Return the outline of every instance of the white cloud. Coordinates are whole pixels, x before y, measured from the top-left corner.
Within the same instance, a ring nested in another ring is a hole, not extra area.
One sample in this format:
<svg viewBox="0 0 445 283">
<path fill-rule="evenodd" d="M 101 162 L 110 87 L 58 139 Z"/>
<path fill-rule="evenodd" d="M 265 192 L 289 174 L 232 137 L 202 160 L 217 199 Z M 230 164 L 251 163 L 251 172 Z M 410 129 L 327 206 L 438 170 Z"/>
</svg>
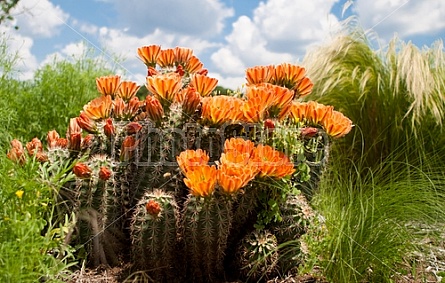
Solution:
<svg viewBox="0 0 445 283">
<path fill-rule="evenodd" d="M 267 65 L 288 62 L 294 63 L 303 58 L 308 47 L 325 40 L 335 30 L 341 27 L 335 15 L 330 13 L 332 6 L 339 0 L 314 0 L 310 1 L 300 0 L 269 0 L 265 2 L 260 2 L 258 6 L 253 13 L 253 17 L 241 16 L 234 22 L 232 31 L 226 38 L 226 45 L 217 50 L 211 57 L 213 63 L 223 77 L 232 78 L 226 82 L 241 81 L 233 78 L 244 76 L 245 68 L 257 65 Z M 225 87 L 236 88 L 236 85 L 226 85 Z"/>
<path fill-rule="evenodd" d="M 188 35 L 212 37 L 212 35 L 221 33 L 224 27 L 224 20 L 234 15 L 234 10 L 225 6 L 221 0 L 194 0 L 193 2 L 180 0 L 150 0 L 146 1 L 134 0 L 121 1 L 115 0 L 114 3 L 120 19 L 124 25 L 128 26 L 131 33 L 141 36 L 154 32 L 157 27 L 165 31 Z"/>
<path fill-rule="evenodd" d="M 375 1 L 361 0 L 357 0 L 354 7 L 354 11 L 358 14 L 362 26 L 366 29 L 373 28 L 383 40 L 388 41 L 396 33 L 403 39 L 411 36 L 422 35 L 434 35 L 444 31 L 445 27 L 445 1 L 441 0 L 416 1 L 402 0 L 379 0 Z"/>
<path fill-rule="evenodd" d="M 61 25 L 62 27 L 70 16 L 62 10 L 59 6 L 56 6 L 47 0 L 21 0 L 11 13 L 16 20 L 16 24 L 19 28 L 22 35 L 36 37 L 43 37 L 47 38 L 59 33 Z"/>
</svg>

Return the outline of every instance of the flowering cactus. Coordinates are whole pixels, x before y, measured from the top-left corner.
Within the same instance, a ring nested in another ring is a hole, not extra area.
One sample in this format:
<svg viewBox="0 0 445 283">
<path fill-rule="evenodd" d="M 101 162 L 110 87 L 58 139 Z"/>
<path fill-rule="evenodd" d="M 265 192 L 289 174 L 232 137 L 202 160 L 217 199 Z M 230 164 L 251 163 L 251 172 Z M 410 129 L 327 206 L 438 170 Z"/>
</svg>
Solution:
<svg viewBox="0 0 445 283">
<path fill-rule="evenodd" d="M 239 264 L 251 266 L 250 255 L 256 260 L 255 241 L 264 236 L 268 240 L 267 249 L 277 249 L 277 239 L 294 232 L 303 233 L 299 221 L 291 222 L 289 227 L 276 225 L 282 221 L 293 221 L 289 215 L 296 204 L 291 201 L 297 193 L 293 188 L 311 181 L 311 170 L 326 160 L 330 140 L 346 135 L 352 129 L 352 122 L 342 114 L 331 107 L 312 102 L 299 102 L 300 98 L 309 95 L 313 85 L 302 67 L 286 63 L 274 66 L 259 66 L 247 69 L 245 90 L 226 95 L 219 95 L 214 91 L 218 81 L 207 76 L 208 72 L 190 49 L 180 47 L 165 49 L 155 45 L 141 47 L 136 52 L 147 68 L 146 88 L 149 93 L 144 97 L 138 97 L 139 84 L 114 75 L 97 78 L 96 83 L 100 96 L 85 105 L 77 118 L 71 118 L 66 138 L 61 138 L 55 130 L 47 134 L 48 149 L 44 150 L 39 140 L 32 140 L 24 149 L 20 141 L 14 140 L 8 158 L 23 164 L 29 156 L 43 162 L 54 162 L 61 159 L 71 160 L 76 180 L 63 195 L 72 203 L 72 210 L 79 215 L 78 240 L 90 243 L 88 252 L 92 265 L 116 264 L 122 261 L 132 261 L 134 269 L 145 270 L 158 281 L 172 282 L 176 269 L 183 271 L 183 281 L 210 282 L 228 274 L 236 274 L 244 267 Z M 244 250 L 242 260 L 231 262 L 229 258 L 240 250 Z M 272 251 L 275 265 L 278 251 Z M 264 267 L 269 273 L 277 269 Z M 226 266 L 236 267 L 232 273 Z M 247 240 L 253 235 L 256 240 Z"/>
</svg>

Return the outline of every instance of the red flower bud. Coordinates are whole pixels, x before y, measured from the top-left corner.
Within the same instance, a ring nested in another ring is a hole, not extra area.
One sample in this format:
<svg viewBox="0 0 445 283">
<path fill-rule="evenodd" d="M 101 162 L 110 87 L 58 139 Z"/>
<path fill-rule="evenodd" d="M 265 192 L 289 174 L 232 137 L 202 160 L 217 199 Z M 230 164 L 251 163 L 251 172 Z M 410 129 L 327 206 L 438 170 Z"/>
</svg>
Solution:
<svg viewBox="0 0 445 283">
<path fill-rule="evenodd" d="M 57 147 L 57 142 L 60 137 L 56 130 L 51 130 L 53 131 L 49 131 L 47 135 L 47 140 L 48 148 L 51 149 Z"/>
<path fill-rule="evenodd" d="M 109 119 L 106 119 L 106 124 L 104 126 L 104 132 L 107 137 L 110 137 L 115 135 L 115 128 L 113 124 L 113 120 L 111 118 L 107 118 Z"/>
<path fill-rule="evenodd" d="M 100 168 L 99 173 L 99 178 L 102 180 L 106 181 L 111 177 L 112 173 L 112 171 L 107 167 L 104 166 Z"/>
<path fill-rule="evenodd" d="M 129 135 L 138 133 L 142 127 L 138 122 L 130 122 L 126 127 L 127 134 L 129 134 Z"/>
<path fill-rule="evenodd" d="M 71 133 L 69 137 L 69 140 L 68 147 L 70 150 L 79 151 L 81 147 L 81 143 L 82 139 L 81 133 Z"/>
<path fill-rule="evenodd" d="M 73 167 L 73 172 L 77 177 L 82 178 L 90 178 L 91 176 L 92 171 L 91 170 L 86 164 L 79 162 Z"/>
<path fill-rule="evenodd" d="M 153 200 L 149 200 L 146 205 L 146 207 L 147 213 L 155 217 L 158 216 L 161 211 L 161 207 L 160 207 L 159 203 Z"/>
<path fill-rule="evenodd" d="M 11 160 L 20 164 L 24 164 L 25 160 L 24 148 L 23 148 L 22 144 L 19 140 L 15 139 L 11 141 L 11 148 L 7 155 L 7 157 Z"/>
<path fill-rule="evenodd" d="M 266 130 L 267 129 L 273 130 L 275 127 L 275 126 L 274 122 L 270 119 L 266 119 L 264 122 L 264 126 Z"/>
<path fill-rule="evenodd" d="M 313 137 L 318 133 L 318 129 L 314 127 L 306 127 L 301 129 L 301 133 L 303 137 Z"/>
<path fill-rule="evenodd" d="M 121 161 L 129 161 L 133 155 L 135 150 L 136 150 L 138 143 L 138 141 L 132 136 L 127 136 L 122 143 L 121 147 L 120 158 Z"/>
</svg>

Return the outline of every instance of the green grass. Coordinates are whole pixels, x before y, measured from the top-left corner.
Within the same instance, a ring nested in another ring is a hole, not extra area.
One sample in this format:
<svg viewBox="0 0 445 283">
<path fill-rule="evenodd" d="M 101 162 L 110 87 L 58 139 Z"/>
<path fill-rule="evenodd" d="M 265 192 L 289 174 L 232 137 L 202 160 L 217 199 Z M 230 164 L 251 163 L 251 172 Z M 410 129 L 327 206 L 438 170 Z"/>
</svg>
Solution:
<svg viewBox="0 0 445 283">
<path fill-rule="evenodd" d="M 443 173 L 437 172 L 427 174 L 404 163 L 405 170 L 393 170 L 393 164 L 385 163 L 379 170 L 369 171 L 365 174 L 359 168 L 346 172 L 331 171 L 321 184 L 319 193 L 315 197 L 313 203 L 325 220 L 326 233 L 321 241 L 312 241 L 313 257 L 319 259 L 315 262 L 322 267 L 323 273 L 331 282 L 393 282 L 397 275 L 408 271 L 400 267 L 409 257 L 410 253 L 417 249 L 417 244 L 420 240 L 420 236 L 415 236 L 420 229 L 419 224 L 426 225 L 433 225 L 445 222 L 444 195 L 444 182 Z"/>
</svg>

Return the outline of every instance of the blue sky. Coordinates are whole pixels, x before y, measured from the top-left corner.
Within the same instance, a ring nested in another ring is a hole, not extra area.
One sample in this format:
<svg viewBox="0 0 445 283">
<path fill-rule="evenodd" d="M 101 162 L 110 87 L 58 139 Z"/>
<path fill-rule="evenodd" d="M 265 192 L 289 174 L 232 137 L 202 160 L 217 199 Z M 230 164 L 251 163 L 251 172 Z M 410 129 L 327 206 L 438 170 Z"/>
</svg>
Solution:
<svg viewBox="0 0 445 283">
<path fill-rule="evenodd" d="M 445 0 L 354 0 L 342 17 L 342 11 L 346 0 L 265 0 L 261 1 L 247 0 L 110 0 L 21 0 L 13 13 L 15 17 L 13 22 L 0 27 L 0 32 L 7 35 L 10 52 L 17 52 L 22 59 L 18 66 L 20 78 L 31 79 L 34 71 L 54 58 L 68 58 L 79 55 L 91 48 L 106 58 L 108 65 L 127 78 L 144 84 L 145 67 L 136 57 L 137 48 L 144 45 L 158 44 L 165 48 L 180 46 L 192 48 L 208 70 L 210 75 L 219 79 L 220 85 L 235 88 L 244 83 L 244 69 L 256 65 L 278 64 L 282 62 L 299 63 L 314 46 L 326 44 L 336 36 L 343 20 L 350 15 L 356 16 L 358 25 L 365 30 L 371 29 L 378 38 L 378 43 L 383 47 L 396 35 L 404 41 L 411 41 L 421 48 L 445 37 Z M 117 65 L 114 59 L 117 54 L 121 58 Z M 20 29 L 14 30 L 13 25 L 18 25 Z"/>
</svg>

